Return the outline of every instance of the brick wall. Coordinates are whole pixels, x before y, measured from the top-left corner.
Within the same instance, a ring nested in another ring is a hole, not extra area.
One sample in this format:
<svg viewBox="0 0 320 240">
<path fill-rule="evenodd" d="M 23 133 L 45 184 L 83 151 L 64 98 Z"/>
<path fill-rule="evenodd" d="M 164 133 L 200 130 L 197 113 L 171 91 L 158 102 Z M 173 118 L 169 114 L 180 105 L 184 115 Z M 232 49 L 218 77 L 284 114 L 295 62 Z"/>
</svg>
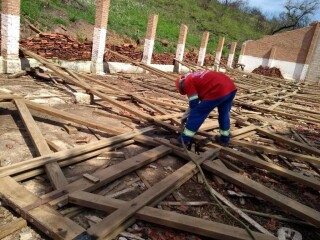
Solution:
<svg viewBox="0 0 320 240">
<path fill-rule="evenodd" d="M 247 55 L 260 58 L 269 58 L 270 56 L 272 47 L 276 47 L 277 50 L 275 56 L 274 54 L 274 59 L 284 61 L 300 63 L 305 63 L 315 30 L 313 26 L 303 28 L 299 29 L 282 33 L 271 35 L 266 36 L 259 40 L 253 41 L 248 41 L 246 47 L 244 55 Z"/>
<path fill-rule="evenodd" d="M 95 27 L 97 28 L 101 28 L 106 29 L 107 27 L 109 11 L 110 4 L 110 0 L 97 0 L 96 5 L 96 10 Z"/>
<path fill-rule="evenodd" d="M 19 16 L 20 14 L 20 0 L 3 0 L 2 3 L 2 9 L 1 9 L 3 14 L 8 14 L 15 15 Z"/>
</svg>

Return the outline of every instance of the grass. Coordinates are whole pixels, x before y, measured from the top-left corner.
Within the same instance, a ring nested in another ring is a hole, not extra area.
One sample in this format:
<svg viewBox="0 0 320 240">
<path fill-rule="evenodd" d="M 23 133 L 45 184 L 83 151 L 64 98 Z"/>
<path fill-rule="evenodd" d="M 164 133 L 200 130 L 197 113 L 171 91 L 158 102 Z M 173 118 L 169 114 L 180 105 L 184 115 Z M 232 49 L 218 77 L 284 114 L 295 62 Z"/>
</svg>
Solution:
<svg viewBox="0 0 320 240">
<path fill-rule="evenodd" d="M 210 31 L 210 36 L 208 47 L 208 52 L 212 53 L 216 49 L 219 37 L 225 36 L 225 46 L 229 45 L 232 41 L 238 41 L 238 47 L 242 41 L 249 39 L 255 39 L 259 38 L 263 35 L 263 31 L 257 27 L 257 20 L 254 16 L 250 16 L 234 8 L 227 8 L 215 1 L 201 0 L 179 0 L 174 1 L 170 0 L 111 0 L 108 26 L 108 30 L 112 30 L 116 32 L 120 35 L 125 35 L 135 40 L 139 39 L 144 40 L 148 17 L 151 14 L 159 14 L 159 19 L 156 37 L 155 52 L 175 52 L 179 34 L 179 28 L 182 23 L 188 26 L 188 32 L 186 49 L 199 49 L 203 31 Z M 68 22 L 74 22 L 80 19 L 84 20 L 94 25 L 95 20 L 95 8 L 94 4 L 87 3 L 85 10 L 77 8 L 73 6 L 65 6 L 61 0 L 21 0 L 22 10 L 22 14 L 28 15 L 32 21 L 36 21 L 48 27 L 58 24 L 68 25 Z M 67 17 L 60 19 L 56 16 L 50 14 L 50 12 L 61 12 Z M 164 46 L 159 40 L 164 40 L 169 42 L 168 46 Z M 224 49 L 225 54 L 228 49 Z"/>
</svg>

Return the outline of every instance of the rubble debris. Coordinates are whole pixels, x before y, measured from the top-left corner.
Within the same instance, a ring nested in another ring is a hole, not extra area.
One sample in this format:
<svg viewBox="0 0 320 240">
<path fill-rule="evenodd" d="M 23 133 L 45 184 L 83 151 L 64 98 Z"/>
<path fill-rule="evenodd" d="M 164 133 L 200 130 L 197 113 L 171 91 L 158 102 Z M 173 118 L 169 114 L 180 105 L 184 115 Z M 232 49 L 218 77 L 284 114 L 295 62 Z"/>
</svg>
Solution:
<svg viewBox="0 0 320 240">
<path fill-rule="evenodd" d="M 279 68 L 273 67 L 271 68 L 267 66 L 264 66 L 260 65 L 260 66 L 252 71 L 252 73 L 253 73 L 266 76 L 280 78 L 280 79 L 284 79 L 284 78 Z"/>
</svg>

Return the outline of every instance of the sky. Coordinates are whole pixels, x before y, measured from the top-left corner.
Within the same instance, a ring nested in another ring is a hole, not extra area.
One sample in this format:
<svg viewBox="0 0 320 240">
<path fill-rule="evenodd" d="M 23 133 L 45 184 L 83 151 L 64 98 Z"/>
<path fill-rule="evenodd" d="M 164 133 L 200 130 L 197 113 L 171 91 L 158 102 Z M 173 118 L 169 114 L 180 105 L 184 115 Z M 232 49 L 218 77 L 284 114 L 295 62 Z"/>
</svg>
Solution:
<svg viewBox="0 0 320 240">
<path fill-rule="evenodd" d="M 248 0 L 249 6 L 259 8 L 262 12 L 268 16 L 278 15 L 278 14 L 284 10 L 284 8 L 283 6 L 286 1 L 287 0 Z M 320 21 L 320 9 L 318 9 L 315 15 L 311 17 L 310 16 L 311 20 L 316 20 Z"/>
</svg>

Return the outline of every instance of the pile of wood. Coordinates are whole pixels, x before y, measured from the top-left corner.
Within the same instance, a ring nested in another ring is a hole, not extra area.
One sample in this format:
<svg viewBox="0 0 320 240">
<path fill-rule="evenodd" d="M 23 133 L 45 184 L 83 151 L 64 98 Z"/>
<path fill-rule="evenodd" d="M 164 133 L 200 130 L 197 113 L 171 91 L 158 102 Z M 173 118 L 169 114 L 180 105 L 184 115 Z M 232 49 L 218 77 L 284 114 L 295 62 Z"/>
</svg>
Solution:
<svg viewBox="0 0 320 240">
<path fill-rule="evenodd" d="M 234 226 L 237 223 L 223 224 L 214 221 L 217 216 L 208 219 L 182 214 L 153 207 L 159 204 L 178 205 L 186 207 L 187 203 L 162 201 L 192 178 L 200 183 L 196 167 L 181 148 L 173 145 L 164 138 L 156 138 L 155 128 L 160 132 L 163 128 L 175 135 L 179 128 L 179 117 L 187 107 L 187 100 L 174 91 L 173 75 L 156 70 L 139 63 L 134 64 L 159 76 L 153 79 L 139 77 L 135 79 L 130 75 L 118 76 L 117 83 L 124 81 L 143 91 L 140 95 L 137 91 L 130 91 L 109 81 L 109 76 L 102 81 L 89 76 L 64 69 L 41 57 L 24 50 L 25 54 L 35 58 L 66 82 L 74 85 L 99 98 L 97 104 L 108 107 L 112 106 L 132 115 L 144 124 L 150 126 L 131 132 L 117 131 L 91 119 L 81 117 L 53 108 L 33 103 L 15 95 L 6 94 L 0 95 L 0 99 L 12 100 L 37 150 L 39 157 L 0 168 L 0 194 L 3 201 L 29 222 L 51 238 L 58 239 L 79 239 L 84 234 L 101 239 L 111 239 L 133 224 L 137 219 L 216 239 L 252 240 L 245 230 Z M 319 146 L 303 134 L 294 130 L 295 124 L 310 125 L 319 133 L 320 118 L 315 109 L 320 107 L 319 87 L 314 85 L 310 86 L 296 82 L 290 82 L 278 79 L 262 77 L 250 73 L 246 78 L 240 73 L 233 71 L 228 73 L 236 83 L 238 91 L 231 114 L 232 132 L 231 146 L 221 146 L 215 143 L 210 143 L 203 147 L 200 154 L 188 153 L 212 176 L 209 180 L 217 197 L 253 228 L 252 232 L 255 238 L 261 240 L 277 240 L 274 219 L 278 221 L 294 222 L 312 229 L 312 233 L 316 235 L 320 226 L 320 210 L 318 192 L 320 188 L 320 153 Z M 72 149 L 51 153 L 43 136 L 28 109 L 38 111 L 92 128 L 100 130 L 114 136 L 97 142 Z M 102 196 L 98 189 L 111 185 L 114 181 L 147 165 L 163 157 L 173 155 L 186 163 L 179 168 L 168 172 L 163 179 L 153 184 L 146 182 L 147 189 L 128 201 Z M 61 168 L 98 155 L 102 152 L 135 143 L 143 144 L 149 150 L 113 165 L 82 176 L 74 182 L 66 183 Z M 61 215 L 57 208 L 68 207 L 69 203 L 106 212 L 107 216 L 86 229 L 80 226 L 70 219 Z M 43 173 L 45 169 L 55 190 L 44 195 L 39 198 L 27 191 L 18 181 Z M 194 138 L 198 141 L 215 136 L 211 129 L 218 129 L 217 113 L 213 112 Z M 246 207 L 253 208 L 257 205 L 255 211 L 243 210 L 227 199 L 225 188 L 231 185 L 234 190 L 233 196 L 248 196 L 254 199 Z M 260 212 L 256 209 L 265 209 L 266 206 L 276 206 L 271 210 L 283 214 L 290 213 L 287 218 L 277 215 Z M 290 125 L 292 129 L 286 132 L 275 123 L 280 121 Z M 267 221 L 251 218 L 250 214 L 267 217 Z M 126 101 L 116 99 L 119 95 L 128 97 Z M 155 94 L 163 94 L 165 99 L 156 99 Z M 315 196 L 313 200 L 300 198 L 302 196 Z M 149 131 L 151 137 L 141 135 Z M 191 199 L 199 197 L 193 194 Z M 293 219 L 293 215 L 300 220 Z"/>
<path fill-rule="evenodd" d="M 271 68 L 267 66 L 263 67 L 265 66 L 260 65 L 260 66 L 252 71 L 252 73 L 253 73 L 266 76 L 280 78 L 280 79 L 284 79 L 281 72 L 279 68 L 273 67 Z"/>
</svg>

